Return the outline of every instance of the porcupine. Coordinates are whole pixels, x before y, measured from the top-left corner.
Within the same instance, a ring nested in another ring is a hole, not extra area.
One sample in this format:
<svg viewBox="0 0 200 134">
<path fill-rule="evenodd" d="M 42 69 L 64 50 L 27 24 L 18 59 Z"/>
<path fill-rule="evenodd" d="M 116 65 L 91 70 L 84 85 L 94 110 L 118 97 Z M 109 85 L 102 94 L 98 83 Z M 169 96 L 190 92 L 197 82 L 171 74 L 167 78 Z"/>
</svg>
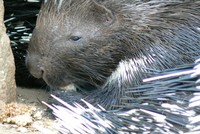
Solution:
<svg viewBox="0 0 200 134">
<path fill-rule="evenodd" d="M 73 0 L 45 0 L 37 19 L 36 26 L 33 32 L 28 49 L 28 54 L 26 60 L 27 66 L 31 74 L 37 78 L 43 78 L 46 83 L 53 87 L 60 88 L 73 83 L 78 90 L 71 93 L 67 93 L 60 97 L 68 102 L 80 102 L 80 97 L 84 99 L 95 106 L 100 105 L 106 109 L 112 109 L 116 105 L 127 104 L 128 101 L 120 98 L 125 94 L 125 90 L 142 84 L 142 79 L 149 77 L 153 70 L 162 70 L 176 67 L 176 66 L 193 62 L 199 54 L 200 44 L 200 2 L 197 0 L 193 1 L 171 0 L 164 1 L 150 0 L 82 0 L 77 1 Z M 142 92 L 131 92 L 130 96 L 136 98 L 142 95 Z M 141 89 L 135 89 L 136 91 Z"/>
</svg>

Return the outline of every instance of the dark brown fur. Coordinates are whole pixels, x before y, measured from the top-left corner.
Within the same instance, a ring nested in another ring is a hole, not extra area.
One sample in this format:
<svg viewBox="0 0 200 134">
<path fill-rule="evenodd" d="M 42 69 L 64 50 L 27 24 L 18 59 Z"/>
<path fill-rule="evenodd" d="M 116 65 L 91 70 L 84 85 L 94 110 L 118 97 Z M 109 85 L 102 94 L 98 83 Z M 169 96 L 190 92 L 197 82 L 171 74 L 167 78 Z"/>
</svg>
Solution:
<svg viewBox="0 0 200 134">
<path fill-rule="evenodd" d="M 199 55 L 200 43 L 200 3 L 198 0 L 194 1 L 172 0 L 161 1 L 155 0 L 86 0 L 61 0 L 56 3 L 52 0 L 47 0 L 42 7 L 37 20 L 37 24 L 35 29 L 29 46 L 27 58 L 27 65 L 30 71 L 35 77 L 44 79 L 49 86 L 58 87 L 66 86 L 67 84 L 74 83 L 81 93 L 76 93 L 83 95 L 86 100 L 94 104 L 99 104 L 106 108 L 110 108 L 116 104 L 123 103 L 120 99 L 123 95 L 124 88 L 133 87 L 141 84 L 143 78 L 146 78 L 152 70 L 161 70 L 174 67 L 186 63 L 190 63 L 194 61 L 195 57 Z"/>
</svg>

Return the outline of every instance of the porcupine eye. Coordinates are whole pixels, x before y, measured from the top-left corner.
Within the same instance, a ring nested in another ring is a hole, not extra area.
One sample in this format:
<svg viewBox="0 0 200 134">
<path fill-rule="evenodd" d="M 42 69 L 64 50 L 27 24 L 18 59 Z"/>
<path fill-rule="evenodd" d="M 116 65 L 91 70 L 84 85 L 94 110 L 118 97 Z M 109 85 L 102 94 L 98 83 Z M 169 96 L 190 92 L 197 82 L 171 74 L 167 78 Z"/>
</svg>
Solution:
<svg viewBox="0 0 200 134">
<path fill-rule="evenodd" d="M 77 41 L 81 39 L 81 37 L 77 36 L 72 36 L 69 38 L 73 41 Z"/>
</svg>

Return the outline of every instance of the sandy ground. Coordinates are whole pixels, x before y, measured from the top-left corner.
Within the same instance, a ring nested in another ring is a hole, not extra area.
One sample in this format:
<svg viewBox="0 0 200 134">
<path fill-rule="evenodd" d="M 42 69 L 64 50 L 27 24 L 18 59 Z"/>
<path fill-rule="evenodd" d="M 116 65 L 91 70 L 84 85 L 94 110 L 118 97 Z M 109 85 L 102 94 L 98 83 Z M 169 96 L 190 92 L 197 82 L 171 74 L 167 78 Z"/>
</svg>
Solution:
<svg viewBox="0 0 200 134">
<path fill-rule="evenodd" d="M 30 125 L 26 126 L 20 126 L 15 124 L 3 123 L 5 124 L 0 124 L 0 134 L 46 134 L 56 134 L 57 132 L 55 131 L 56 121 L 51 118 L 50 117 L 49 112 L 46 112 L 46 106 L 40 103 L 42 102 L 39 101 L 43 101 L 47 102 L 49 95 L 49 93 L 43 89 L 31 89 L 18 87 L 17 90 L 17 102 L 20 103 L 27 105 L 30 105 L 36 107 L 36 109 L 42 113 L 41 116 L 41 118 L 33 120 Z"/>
</svg>

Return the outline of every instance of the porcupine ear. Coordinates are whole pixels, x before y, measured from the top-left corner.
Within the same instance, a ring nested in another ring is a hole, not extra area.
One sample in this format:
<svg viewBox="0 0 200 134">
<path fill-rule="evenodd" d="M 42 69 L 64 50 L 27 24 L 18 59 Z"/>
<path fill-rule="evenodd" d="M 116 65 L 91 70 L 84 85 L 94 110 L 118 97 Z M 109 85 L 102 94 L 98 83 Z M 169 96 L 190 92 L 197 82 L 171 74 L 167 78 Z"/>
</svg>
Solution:
<svg viewBox="0 0 200 134">
<path fill-rule="evenodd" d="M 115 19 L 114 14 L 113 15 L 112 11 L 107 8 L 102 4 L 104 1 L 105 0 L 91 0 L 92 4 L 92 9 L 91 9 L 94 14 L 94 18 L 95 17 L 97 22 L 100 22 L 105 25 L 109 25 L 113 23 Z"/>
</svg>

